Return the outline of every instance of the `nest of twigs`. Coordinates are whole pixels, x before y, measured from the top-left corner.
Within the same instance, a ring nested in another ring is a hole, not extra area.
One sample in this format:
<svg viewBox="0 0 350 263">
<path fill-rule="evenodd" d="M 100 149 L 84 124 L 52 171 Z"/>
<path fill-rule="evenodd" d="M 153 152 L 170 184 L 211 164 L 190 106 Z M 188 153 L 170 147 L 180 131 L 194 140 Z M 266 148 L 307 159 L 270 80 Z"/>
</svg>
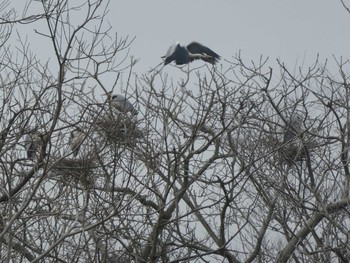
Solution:
<svg viewBox="0 0 350 263">
<path fill-rule="evenodd" d="M 136 142 L 142 137 L 142 132 L 137 126 L 137 119 L 125 113 L 121 113 L 117 114 L 115 113 L 113 114 L 105 114 L 101 116 L 96 124 L 99 130 L 107 140 L 109 143 L 116 144 L 122 144 L 128 146 L 135 146 Z"/>
<path fill-rule="evenodd" d="M 307 156 L 307 151 L 309 151 L 307 145 L 303 146 L 303 143 L 298 141 L 293 141 L 295 142 L 284 143 L 286 144 L 281 144 L 279 148 L 279 154 L 282 161 L 293 162 L 297 162 L 305 160 Z"/>
<path fill-rule="evenodd" d="M 75 159 L 66 158 L 59 160 L 54 166 L 52 170 L 55 176 L 61 178 L 64 182 L 68 182 L 79 183 L 85 187 L 88 188 L 94 184 L 94 175 L 93 171 L 96 166 L 96 157 L 90 157 L 88 158 L 73 158 Z"/>
<path fill-rule="evenodd" d="M 287 142 L 279 141 L 275 136 L 270 135 L 265 138 L 264 143 L 271 151 L 276 150 L 277 155 L 279 163 L 294 163 L 302 161 L 306 159 L 307 153 L 312 154 L 318 146 L 317 142 L 309 138 L 302 138 L 298 136 Z"/>
</svg>

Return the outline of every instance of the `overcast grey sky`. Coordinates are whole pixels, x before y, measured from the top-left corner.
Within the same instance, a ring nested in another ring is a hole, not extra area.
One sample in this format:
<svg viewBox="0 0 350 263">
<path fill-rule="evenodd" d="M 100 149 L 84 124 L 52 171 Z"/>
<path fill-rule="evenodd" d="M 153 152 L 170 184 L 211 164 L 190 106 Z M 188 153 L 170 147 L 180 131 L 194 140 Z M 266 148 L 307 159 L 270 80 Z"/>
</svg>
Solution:
<svg viewBox="0 0 350 263">
<path fill-rule="evenodd" d="M 240 51 L 243 58 L 248 61 L 252 60 L 257 61 L 261 55 L 270 58 L 271 65 L 277 57 L 291 66 L 300 65 L 305 57 L 304 65 L 309 66 L 315 59 L 318 52 L 322 60 L 333 56 L 348 58 L 350 49 L 350 16 L 342 6 L 340 0 L 212 0 L 130 0 L 126 1 L 111 1 L 108 19 L 115 32 L 120 36 L 136 37 L 129 54 L 141 59 L 136 69 L 139 75 L 154 67 L 161 62 L 160 56 L 164 55 L 171 44 L 177 41 L 186 44 L 194 40 L 208 46 L 222 56 L 223 59 L 229 59 Z M 43 41 L 36 35 L 35 40 L 31 39 L 33 49 L 42 54 L 43 50 Z M 29 9 L 29 13 L 34 13 L 42 10 L 40 2 L 32 2 Z M 13 5 L 23 6 L 20 2 Z M 197 61 L 197 67 L 203 61 Z M 30 35 L 31 30 L 26 30 Z"/>
<path fill-rule="evenodd" d="M 293 1 L 285 0 L 218 0 L 153 0 L 149 1 L 138 0 L 112 1 L 110 21 L 116 31 L 124 35 L 137 36 L 131 52 L 141 59 L 142 66 L 151 67 L 160 62 L 159 57 L 165 53 L 169 45 L 176 41 L 186 44 L 193 40 L 198 41 L 210 47 L 224 58 L 230 58 L 240 50 L 244 58 L 250 60 L 257 60 L 260 55 L 267 56 L 271 59 L 279 58 L 284 61 L 293 65 L 297 60 L 301 61 L 305 55 L 312 62 L 318 52 L 322 58 L 331 58 L 331 55 L 349 57 L 350 41 L 350 16 L 344 9 L 339 0 L 297 0 Z"/>
</svg>

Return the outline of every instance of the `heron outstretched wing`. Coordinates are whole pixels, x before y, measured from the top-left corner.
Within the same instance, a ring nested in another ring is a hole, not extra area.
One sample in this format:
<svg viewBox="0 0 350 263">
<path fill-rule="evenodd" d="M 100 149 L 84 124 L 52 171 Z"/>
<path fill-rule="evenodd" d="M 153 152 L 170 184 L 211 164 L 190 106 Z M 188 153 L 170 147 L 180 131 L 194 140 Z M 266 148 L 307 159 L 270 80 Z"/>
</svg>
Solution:
<svg viewBox="0 0 350 263">
<path fill-rule="evenodd" d="M 192 58 L 195 59 L 199 58 L 205 61 L 213 64 L 219 60 L 220 58 L 220 56 L 215 52 L 209 48 L 197 42 L 192 42 L 187 46 L 187 50 L 192 54 L 201 54 L 205 56 L 197 57 Z"/>
<path fill-rule="evenodd" d="M 214 64 L 219 61 L 218 60 L 218 59 L 214 57 L 204 54 L 191 54 L 189 57 L 189 62 L 191 62 L 195 60 L 200 59 L 204 61 L 209 63 Z"/>
</svg>

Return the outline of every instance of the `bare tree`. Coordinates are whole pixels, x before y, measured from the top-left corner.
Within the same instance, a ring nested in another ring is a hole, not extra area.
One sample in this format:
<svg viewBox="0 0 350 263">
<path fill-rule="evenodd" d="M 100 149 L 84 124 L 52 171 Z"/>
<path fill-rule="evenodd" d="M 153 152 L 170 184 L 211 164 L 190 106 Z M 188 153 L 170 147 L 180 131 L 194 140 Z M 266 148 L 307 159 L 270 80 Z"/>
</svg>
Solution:
<svg viewBox="0 0 350 263">
<path fill-rule="evenodd" d="M 0 194 L 0 262 L 289 262 L 349 262 L 349 181 L 350 117 L 348 73 L 349 62 L 334 58 L 338 72 L 332 73 L 326 64 L 316 60 L 314 65 L 291 72 L 280 60 L 273 69 L 268 59 L 248 64 L 238 56 L 224 62 L 221 67 L 205 66 L 194 68 L 172 66 L 183 76 L 179 79 L 169 79 L 160 69 L 135 76 L 133 66 L 137 61 L 129 58 L 129 48 L 133 39 L 115 37 L 107 21 L 108 1 L 97 0 L 77 4 L 66 1 L 47 1 L 35 2 L 43 7 L 43 14 L 18 17 L 3 4 L 1 24 L 7 34 L 0 47 L 1 65 L 0 152 L 1 159 Z M 8 42 L 21 25 L 35 22 L 46 24 L 46 30 L 35 33 L 49 44 L 53 57 L 44 62 L 31 52 L 29 44 L 19 35 L 19 45 L 14 48 Z M 120 93 L 134 106 L 131 112 L 121 110 L 110 101 L 111 93 Z"/>
</svg>

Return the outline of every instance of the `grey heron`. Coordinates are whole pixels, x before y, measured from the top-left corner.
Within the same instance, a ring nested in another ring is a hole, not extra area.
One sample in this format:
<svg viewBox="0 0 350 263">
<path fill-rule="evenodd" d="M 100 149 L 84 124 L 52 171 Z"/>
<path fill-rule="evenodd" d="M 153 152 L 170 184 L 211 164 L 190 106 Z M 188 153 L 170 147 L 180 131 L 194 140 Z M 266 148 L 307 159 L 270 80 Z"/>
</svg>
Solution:
<svg viewBox="0 0 350 263">
<path fill-rule="evenodd" d="M 179 41 L 171 46 L 168 50 L 166 55 L 161 58 L 165 58 L 164 64 L 166 65 L 174 61 L 179 65 L 187 64 L 197 59 L 201 59 L 206 62 L 210 63 L 214 65 L 220 58 L 220 56 L 209 48 L 197 42 L 193 42 L 186 46 L 181 46 Z"/>
<path fill-rule="evenodd" d="M 32 160 L 36 157 L 37 153 L 40 149 L 41 143 L 42 143 L 40 134 L 39 132 L 34 130 L 35 131 L 33 131 L 26 135 L 25 141 L 25 145 L 24 146 L 27 152 L 27 158 Z"/>
<path fill-rule="evenodd" d="M 297 136 L 302 132 L 302 120 L 301 116 L 297 115 L 291 117 L 289 122 L 286 128 L 286 132 L 284 134 L 283 143 L 287 143 L 294 139 Z"/>
<path fill-rule="evenodd" d="M 81 129 L 79 128 L 77 128 L 72 131 L 71 132 L 69 142 L 70 150 L 71 148 L 74 157 L 76 157 L 79 151 L 81 145 L 85 137 L 85 135 Z"/>
<path fill-rule="evenodd" d="M 107 92 L 107 100 L 110 104 L 113 107 L 119 111 L 125 113 L 129 112 L 133 115 L 137 115 L 138 113 L 133 104 L 124 96 L 120 94 L 112 95 L 110 91 L 108 94 Z"/>
</svg>

